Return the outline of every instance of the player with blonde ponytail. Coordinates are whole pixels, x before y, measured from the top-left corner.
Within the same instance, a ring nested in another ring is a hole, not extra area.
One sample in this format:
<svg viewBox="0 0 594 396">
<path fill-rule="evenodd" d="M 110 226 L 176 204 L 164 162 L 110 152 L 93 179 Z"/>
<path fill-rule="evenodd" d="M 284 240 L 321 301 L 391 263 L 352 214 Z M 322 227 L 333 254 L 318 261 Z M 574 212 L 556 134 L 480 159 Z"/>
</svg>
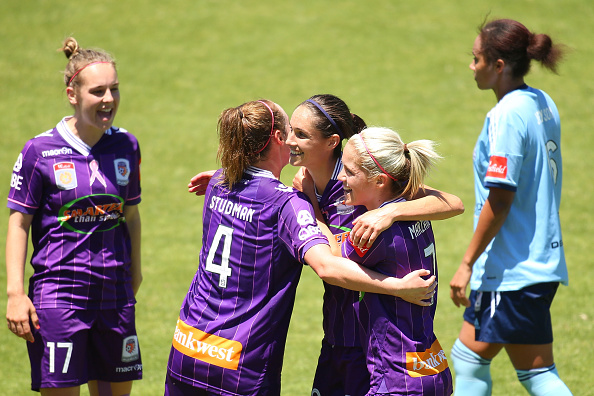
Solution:
<svg viewBox="0 0 594 396">
<path fill-rule="evenodd" d="M 445 354 L 433 331 L 433 323 L 437 302 L 437 294 L 424 306 L 412 304 L 399 298 L 372 293 L 364 293 L 358 304 L 357 314 L 361 328 L 367 368 L 371 378 L 368 395 L 381 394 L 416 395 L 422 394 L 447 395 L 452 394 L 452 378 Z M 371 127 L 351 138 L 346 145 L 342 156 L 343 168 L 339 176 L 345 192 L 345 205 L 362 205 L 368 210 L 374 210 L 396 202 L 410 201 L 424 185 L 424 180 L 432 166 L 440 157 L 435 151 L 433 142 L 424 139 L 404 144 L 397 132 L 387 128 Z M 437 279 L 438 275 L 435 241 L 430 220 L 397 221 L 381 233 L 370 248 L 361 249 L 349 239 L 342 246 L 342 255 L 362 265 L 382 273 L 398 277 L 415 270 L 426 269 Z"/>
</svg>

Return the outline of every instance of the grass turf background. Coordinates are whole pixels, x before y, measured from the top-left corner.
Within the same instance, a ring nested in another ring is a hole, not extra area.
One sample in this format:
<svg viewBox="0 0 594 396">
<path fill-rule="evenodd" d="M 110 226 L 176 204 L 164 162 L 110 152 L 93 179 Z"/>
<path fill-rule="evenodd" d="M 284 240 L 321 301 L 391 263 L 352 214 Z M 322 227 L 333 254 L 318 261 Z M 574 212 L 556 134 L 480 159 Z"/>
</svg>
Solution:
<svg viewBox="0 0 594 396">
<path fill-rule="evenodd" d="M 594 55 L 591 39 L 594 5 L 583 0 L 421 1 L 257 1 L 107 0 L 97 3 L 38 0 L 23 1 L 9 0 L 0 3 L 0 113 L 3 127 L 0 151 L 0 180 L 7 195 L 13 163 L 26 140 L 50 128 L 71 111 L 65 97 L 61 74 L 67 59 L 55 51 L 66 36 L 73 35 L 83 47 L 101 47 L 117 58 L 122 100 L 115 124 L 131 131 L 140 139 L 143 158 L 142 178 L 143 264 L 144 282 L 138 296 L 137 322 L 144 363 L 144 379 L 134 384 L 134 395 L 162 395 L 166 362 L 177 312 L 196 268 L 201 234 L 202 199 L 186 193 L 187 180 L 198 171 L 216 167 L 216 121 L 221 110 L 253 99 L 268 98 L 282 105 L 289 114 L 298 103 L 316 93 L 335 93 L 370 124 L 396 128 L 407 142 L 423 138 L 437 140 L 444 159 L 432 173 L 428 184 L 461 196 L 467 213 L 449 221 L 435 222 L 441 285 L 435 328 L 442 345 L 448 353 L 460 329 L 462 312 L 449 301 L 448 284 L 472 235 L 473 194 L 471 160 L 473 147 L 486 113 L 496 103 L 493 93 L 478 91 L 468 68 L 476 29 L 486 16 L 519 19 L 533 31 L 547 33 L 570 49 L 557 77 L 534 64 L 526 82 L 547 91 L 557 103 L 563 122 L 564 186 L 561 213 L 571 286 L 560 288 L 552 310 L 555 335 L 555 356 L 560 375 L 576 395 L 594 394 L 589 375 L 589 347 L 594 336 L 594 311 L 590 289 L 594 272 L 588 248 L 594 230 L 589 200 L 593 193 L 591 165 L 594 142 L 590 126 L 593 86 L 590 76 Z M 307 267 L 302 277 L 288 339 L 283 374 L 283 395 L 308 395 L 321 339 L 321 283 Z M 30 379 L 25 343 L 5 330 L 0 331 L 0 394 L 28 396 Z M 493 362 L 494 395 L 524 394 L 504 353 Z M 6 235 L 7 209 L 0 211 L 0 235 Z M 295 168 L 286 167 L 282 179 L 289 184 Z M 0 294 L 0 306 L 6 307 L 5 293 Z M 0 284 L 5 284 L 5 272 L 0 270 Z"/>
</svg>

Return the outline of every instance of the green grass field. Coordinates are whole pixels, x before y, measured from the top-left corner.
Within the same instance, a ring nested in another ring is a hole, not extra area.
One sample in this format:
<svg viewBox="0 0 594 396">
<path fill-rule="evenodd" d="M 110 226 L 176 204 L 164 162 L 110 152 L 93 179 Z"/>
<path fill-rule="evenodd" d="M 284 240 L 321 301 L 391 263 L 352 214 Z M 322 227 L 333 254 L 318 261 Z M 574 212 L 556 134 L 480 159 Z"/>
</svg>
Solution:
<svg viewBox="0 0 594 396">
<path fill-rule="evenodd" d="M 0 176 L 3 200 L 8 193 L 13 163 L 26 140 L 50 128 L 71 111 L 65 97 L 61 73 L 67 62 L 63 54 L 56 52 L 65 36 L 74 35 L 83 47 L 102 47 L 117 58 L 122 100 L 116 123 L 138 136 L 142 151 L 143 284 L 138 296 L 137 322 L 144 363 L 144 379 L 134 385 L 133 395 L 162 395 L 166 363 L 179 307 L 195 271 L 200 244 L 202 199 L 186 193 L 187 180 L 199 171 L 216 167 L 216 120 L 222 109 L 264 97 L 280 103 L 289 114 L 297 104 L 316 93 L 333 93 L 344 99 L 368 124 L 392 127 L 400 131 L 406 142 L 422 138 L 437 140 L 444 159 L 434 170 L 428 184 L 461 196 L 467 213 L 454 219 L 435 223 L 441 279 L 435 330 L 446 352 L 450 350 L 460 328 L 462 311 L 449 302 L 448 284 L 471 238 L 473 205 L 472 150 L 486 113 L 495 103 L 494 94 L 477 90 L 468 66 L 476 29 L 486 16 L 517 18 L 534 31 L 547 33 L 571 49 L 557 76 L 534 67 L 526 82 L 547 91 L 557 102 L 563 122 L 564 190 L 561 212 L 566 253 L 570 272 L 570 286 L 560 288 L 553 306 L 556 363 L 560 374 L 575 395 L 593 395 L 588 348 L 594 338 L 594 311 L 591 294 L 594 263 L 587 251 L 594 232 L 594 217 L 588 201 L 594 194 L 592 171 L 594 139 L 590 123 L 594 86 L 591 75 L 594 53 L 592 41 L 593 2 L 581 0 L 460 0 L 456 1 L 428 0 L 421 2 L 386 0 L 350 1 L 199 1 L 107 0 L 97 3 L 56 0 L 6 0 L 0 3 L 0 110 L 1 117 Z M 283 395 L 308 395 L 321 340 L 321 283 L 310 269 L 305 269 L 299 289 L 287 345 L 283 378 Z M 0 330 L 0 395 L 30 395 L 26 345 L 6 330 Z M 504 353 L 493 362 L 494 395 L 525 395 Z M 0 211 L 0 236 L 5 239 L 8 209 Z M 295 170 L 287 166 L 282 179 L 289 183 Z M 5 292 L 0 293 L 0 307 L 6 308 Z M 5 270 L 1 270 L 0 284 L 5 285 Z M 0 257 L 4 258 L 5 244 L 1 242 Z"/>
</svg>

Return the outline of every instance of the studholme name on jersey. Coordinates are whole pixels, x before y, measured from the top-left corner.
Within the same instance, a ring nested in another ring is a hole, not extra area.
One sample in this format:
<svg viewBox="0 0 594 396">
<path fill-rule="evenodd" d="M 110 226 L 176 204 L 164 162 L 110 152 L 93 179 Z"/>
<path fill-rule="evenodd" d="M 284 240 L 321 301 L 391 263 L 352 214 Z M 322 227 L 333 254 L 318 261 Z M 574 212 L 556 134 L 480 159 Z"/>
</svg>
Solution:
<svg viewBox="0 0 594 396">
<path fill-rule="evenodd" d="M 213 210 L 213 211 L 217 211 L 223 214 L 230 215 L 244 221 L 252 222 L 255 209 L 252 209 L 240 204 L 232 202 L 222 198 L 215 196 L 213 196 L 211 200 L 209 208 Z"/>
<path fill-rule="evenodd" d="M 410 227 L 408 227 L 411 235 L 412 239 L 416 238 L 428 229 L 430 228 L 431 224 L 430 222 L 425 220 L 426 221 L 419 221 L 414 224 Z"/>
</svg>

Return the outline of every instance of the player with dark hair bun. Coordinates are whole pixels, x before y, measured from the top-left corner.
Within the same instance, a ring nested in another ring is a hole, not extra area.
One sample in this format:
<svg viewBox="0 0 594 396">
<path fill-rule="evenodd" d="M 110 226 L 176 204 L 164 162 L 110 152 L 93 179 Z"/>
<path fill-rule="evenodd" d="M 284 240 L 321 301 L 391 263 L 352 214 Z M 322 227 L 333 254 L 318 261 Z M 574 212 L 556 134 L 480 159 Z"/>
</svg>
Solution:
<svg viewBox="0 0 594 396">
<path fill-rule="evenodd" d="M 506 350 L 521 383 L 530 394 L 563 396 L 572 394 L 558 375 L 553 356 L 553 337 L 550 308 L 559 284 L 567 284 L 568 280 L 559 215 L 562 179 L 561 134 L 559 113 L 554 102 L 544 91 L 530 87 L 523 81 L 533 59 L 554 72 L 563 53 L 562 47 L 554 43 L 548 35 L 531 33 L 522 23 L 508 19 L 498 19 L 481 26 L 473 47 L 473 59 L 470 66 L 479 89 L 494 91 L 497 105 L 488 113 L 474 150 L 475 198 L 475 231 L 461 263 L 450 284 L 453 303 L 466 307 L 462 328 L 452 350 L 456 382 L 455 391 L 457 395 L 491 395 L 490 362 L 502 349 Z M 470 296 L 465 296 L 468 283 L 471 289 Z"/>
</svg>

